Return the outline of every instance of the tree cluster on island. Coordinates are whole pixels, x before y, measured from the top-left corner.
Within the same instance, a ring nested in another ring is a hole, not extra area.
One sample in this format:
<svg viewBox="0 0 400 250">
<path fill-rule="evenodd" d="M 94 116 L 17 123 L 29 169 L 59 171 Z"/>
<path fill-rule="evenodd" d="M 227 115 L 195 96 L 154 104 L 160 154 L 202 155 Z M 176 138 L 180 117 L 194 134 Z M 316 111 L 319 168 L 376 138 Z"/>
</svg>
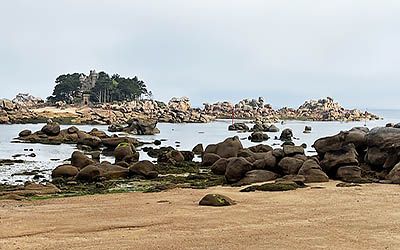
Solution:
<svg viewBox="0 0 400 250">
<path fill-rule="evenodd" d="M 152 95 L 151 91 L 148 91 L 145 83 L 136 76 L 132 78 L 127 77 L 123 77 L 118 74 L 114 74 L 111 76 L 104 72 L 95 73 L 96 77 L 94 84 L 88 88 L 83 80 L 88 77 L 82 73 L 63 74 L 57 77 L 55 81 L 56 85 L 53 90 L 53 94 L 47 98 L 48 101 L 54 103 L 61 101 L 70 104 L 82 102 L 82 98 L 83 94 L 89 94 L 91 103 L 102 103 L 118 101 L 131 101 L 139 98 L 143 96 L 151 97 Z"/>
</svg>

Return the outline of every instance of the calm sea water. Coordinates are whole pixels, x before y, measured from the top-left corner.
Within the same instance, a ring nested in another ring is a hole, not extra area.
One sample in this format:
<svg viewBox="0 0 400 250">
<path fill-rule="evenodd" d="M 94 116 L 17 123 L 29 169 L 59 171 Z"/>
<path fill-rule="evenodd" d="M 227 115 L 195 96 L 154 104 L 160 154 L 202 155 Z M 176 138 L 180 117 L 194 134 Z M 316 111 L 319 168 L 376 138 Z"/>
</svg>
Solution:
<svg viewBox="0 0 400 250">
<path fill-rule="evenodd" d="M 0 183 L 19 183 L 33 178 L 33 175 L 19 175 L 27 171 L 40 171 L 41 174 L 47 177 L 55 167 L 61 164 L 71 156 L 72 152 L 76 149 L 74 145 L 52 145 L 30 144 L 12 143 L 13 139 L 18 136 L 19 132 L 24 129 L 29 129 L 33 131 L 40 130 L 44 124 L 27 124 L 23 125 L 0 125 L 0 159 L 23 159 L 27 163 L 8 166 L 0 166 Z M 232 120 L 219 120 L 212 123 L 204 124 L 173 124 L 161 123 L 157 125 L 162 133 L 152 136 L 134 136 L 143 142 L 151 142 L 157 139 L 164 139 L 162 146 L 170 146 L 177 147 L 181 150 L 191 150 L 196 144 L 201 143 L 205 145 L 219 142 L 228 137 L 236 135 L 242 139 L 242 144 L 246 147 L 258 144 L 250 142 L 247 138 L 250 133 L 239 133 L 232 131 L 228 131 L 227 127 L 231 124 Z M 353 127 L 364 126 L 371 128 L 384 125 L 389 122 L 400 123 L 400 110 L 369 110 L 385 118 L 383 120 L 355 122 L 319 122 L 297 121 L 287 121 L 283 124 L 276 124 L 280 129 L 289 128 L 293 130 L 295 137 L 300 138 L 294 142 L 299 145 L 305 142 L 308 146 L 307 151 L 312 151 L 311 146 L 315 140 L 322 137 L 336 134 L 341 131 L 350 129 Z M 108 126 L 94 126 L 82 125 L 84 126 L 77 126 L 80 130 L 89 131 L 93 128 L 97 128 L 106 131 Z M 281 133 L 268 133 L 271 139 L 263 143 L 270 145 L 279 144 L 281 142 L 273 138 Z M 308 134 L 302 133 L 306 125 L 312 127 L 312 133 Z M 141 159 L 149 159 L 144 152 L 140 152 Z M 32 157 L 26 156 L 33 152 L 37 157 Z M 23 154 L 19 157 L 14 158 L 12 157 L 17 154 Z M 113 160 L 102 156 L 102 160 Z M 62 126 L 63 129 L 69 126 Z M 30 149 L 34 151 L 24 151 Z M 249 127 L 253 126 L 249 123 Z"/>
</svg>

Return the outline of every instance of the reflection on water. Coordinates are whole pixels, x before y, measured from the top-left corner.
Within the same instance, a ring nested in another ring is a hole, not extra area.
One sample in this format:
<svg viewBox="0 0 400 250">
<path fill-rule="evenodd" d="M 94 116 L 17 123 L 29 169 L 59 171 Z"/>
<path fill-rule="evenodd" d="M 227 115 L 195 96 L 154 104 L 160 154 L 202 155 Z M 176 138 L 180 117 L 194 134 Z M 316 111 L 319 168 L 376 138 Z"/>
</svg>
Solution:
<svg viewBox="0 0 400 250">
<path fill-rule="evenodd" d="M 8 166 L 0 166 L 0 183 L 14 183 L 24 181 L 32 178 L 34 176 L 14 175 L 13 174 L 27 171 L 40 170 L 42 175 L 49 175 L 52 169 L 61 164 L 70 157 L 73 151 L 76 150 L 75 145 L 51 145 L 31 144 L 11 143 L 21 130 L 28 129 L 35 131 L 40 130 L 43 124 L 29 124 L 25 125 L 0 125 L 0 159 L 11 159 L 13 155 L 20 154 L 27 155 L 34 152 L 36 157 L 23 156 L 18 158 L 28 161 L 27 163 Z M 247 138 L 250 133 L 239 133 L 227 130 L 228 125 L 231 124 L 231 120 L 219 120 L 212 123 L 204 124 L 170 124 L 164 123 L 158 124 L 161 134 L 150 136 L 134 136 L 143 142 L 151 142 L 157 139 L 165 139 L 160 146 L 171 146 L 176 147 L 180 150 L 191 150 L 196 144 L 201 143 L 205 145 L 219 142 L 228 137 L 236 135 L 242 139 L 242 145 L 246 147 L 258 144 L 250 142 Z M 347 130 L 357 126 L 366 126 L 370 128 L 384 125 L 389 122 L 397 123 L 400 119 L 400 111 L 382 111 L 377 113 L 381 115 L 383 112 L 387 119 L 383 120 L 363 122 L 319 122 L 297 121 L 287 121 L 283 124 L 276 124 L 281 130 L 285 128 L 292 128 L 295 137 L 300 138 L 294 142 L 299 145 L 305 142 L 308 146 L 307 151 L 313 151 L 311 146 L 316 139 L 326 136 L 333 135 L 342 130 Z M 83 125 L 77 127 L 82 130 L 89 131 L 93 128 L 106 131 L 108 126 L 95 126 Z M 275 135 L 279 137 L 280 133 L 268 133 L 271 139 L 264 143 L 272 146 L 275 143 L 280 144 L 280 141 L 274 140 Z M 303 129 L 307 125 L 312 127 L 312 133 L 308 134 L 303 134 Z M 141 159 L 149 159 L 145 153 L 140 152 Z M 113 160 L 103 156 L 101 160 Z M 30 149 L 34 151 L 23 151 Z M 63 129 L 69 126 L 62 126 Z"/>
</svg>

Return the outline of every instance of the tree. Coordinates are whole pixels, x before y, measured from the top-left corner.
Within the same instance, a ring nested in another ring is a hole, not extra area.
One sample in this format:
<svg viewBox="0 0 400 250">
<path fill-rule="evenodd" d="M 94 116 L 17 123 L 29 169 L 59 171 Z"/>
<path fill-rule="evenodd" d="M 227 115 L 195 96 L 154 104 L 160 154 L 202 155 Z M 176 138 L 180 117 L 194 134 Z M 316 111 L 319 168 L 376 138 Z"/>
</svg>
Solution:
<svg viewBox="0 0 400 250">
<path fill-rule="evenodd" d="M 108 74 L 104 72 L 100 72 L 94 88 L 91 91 L 91 100 L 94 102 L 107 102 L 112 101 L 112 97 L 111 99 L 112 93 L 114 88 L 113 81 L 109 76 Z"/>
<path fill-rule="evenodd" d="M 58 76 L 55 82 L 56 84 L 55 88 L 54 88 L 52 96 L 48 97 L 48 100 L 54 102 L 60 101 L 64 101 L 68 103 L 72 103 L 75 97 L 77 97 L 80 92 L 81 84 L 79 79 L 80 75 L 79 73 L 75 73 L 71 74 L 66 74 Z"/>
</svg>

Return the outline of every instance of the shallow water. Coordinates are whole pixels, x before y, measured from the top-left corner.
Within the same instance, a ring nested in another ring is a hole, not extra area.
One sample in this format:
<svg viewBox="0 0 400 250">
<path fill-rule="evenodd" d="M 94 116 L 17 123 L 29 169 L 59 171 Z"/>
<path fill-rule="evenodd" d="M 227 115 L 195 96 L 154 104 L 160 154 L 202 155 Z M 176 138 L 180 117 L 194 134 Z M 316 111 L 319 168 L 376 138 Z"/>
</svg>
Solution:
<svg viewBox="0 0 400 250">
<path fill-rule="evenodd" d="M 27 124 L 19 125 L 0 125 L 0 159 L 12 159 L 15 154 L 23 154 L 23 156 L 14 158 L 28 161 L 22 164 L 16 164 L 9 166 L 0 166 L 0 183 L 20 183 L 33 178 L 33 175 L 14 175 L 27 171 L 37 170 L 47 178 L 53 168 L 61 164 L 71 156 L 72 152 L 76 149 L 75 145 L 51 145 L 12 143 L 13 138 L 17 137 L 19 132 L 25 129 L 29 129 L 33 131 L 40 130 L 44 124 Z M 176 147 L 181 150 L 190 150 L 199 143 L 203 143 L 204 146 L 222 141 L 228 137 L 236 135 L 242 139 L 242 144 L 246 147 L 258 144 L 250 142 L 247 138 L 250 133 L 239 133 L 232 131 L 228 131 L 227 127 L 231 124 L 232 120 L 219 120 L 206 124 L 173 124 L 161 123 L 157 125 L 161 132 L 159 135 L 145 136 L 134 136 L 143 142 L 151 142 L 157 139 L 165 139 L 160 146 L 171 146 Z M 309 154 L 313 151 L 312 145 L 315 140 L 322 137 L 336 134 L 341 131 L 350 129 L 356 127 L 364 126 L 371 128 L 384 125 L 389 122 L 396 123 L 400 121 L 400 111 L 393 110 L 372 111 L 387 118 L 382 120 L 363 122 L 320 122 L 298 121 L 287 121 L 283 124 L 275 124 L 281 130 L 285 128 L 291 128 L 296 138 L 295 143 L 299 145 L 303 143 L 307 144 L 307 150 Z M 82 130 L 89 131 L 94 128 L 106 131 L 108 126 L 95 125 L 97 126 L 82 125 L 77 127 Z M 281 141 L 274 140 L 275 135 L 279 137 L 280 133 L 269 133 L 270 139 L 264 143 L 270 145 L 277 144 L 281 145 Z M 312 132 L 309 134 L 303 134 L 303 130 L 306 125 L 312 127 Z M 140 152 L 141 159 L 150 159 L 144 152 Z M 35 152 L 36 157 L 25 156 Z M 102 156 L 102 160 L 111 160 L 113 159 Z M 23 151 L 29 149 L 34 151 Z M 62 126 L 63 129 L 69 126 Z M 253 126 L 249 123 L 249 127 Z"/>
</svg>

